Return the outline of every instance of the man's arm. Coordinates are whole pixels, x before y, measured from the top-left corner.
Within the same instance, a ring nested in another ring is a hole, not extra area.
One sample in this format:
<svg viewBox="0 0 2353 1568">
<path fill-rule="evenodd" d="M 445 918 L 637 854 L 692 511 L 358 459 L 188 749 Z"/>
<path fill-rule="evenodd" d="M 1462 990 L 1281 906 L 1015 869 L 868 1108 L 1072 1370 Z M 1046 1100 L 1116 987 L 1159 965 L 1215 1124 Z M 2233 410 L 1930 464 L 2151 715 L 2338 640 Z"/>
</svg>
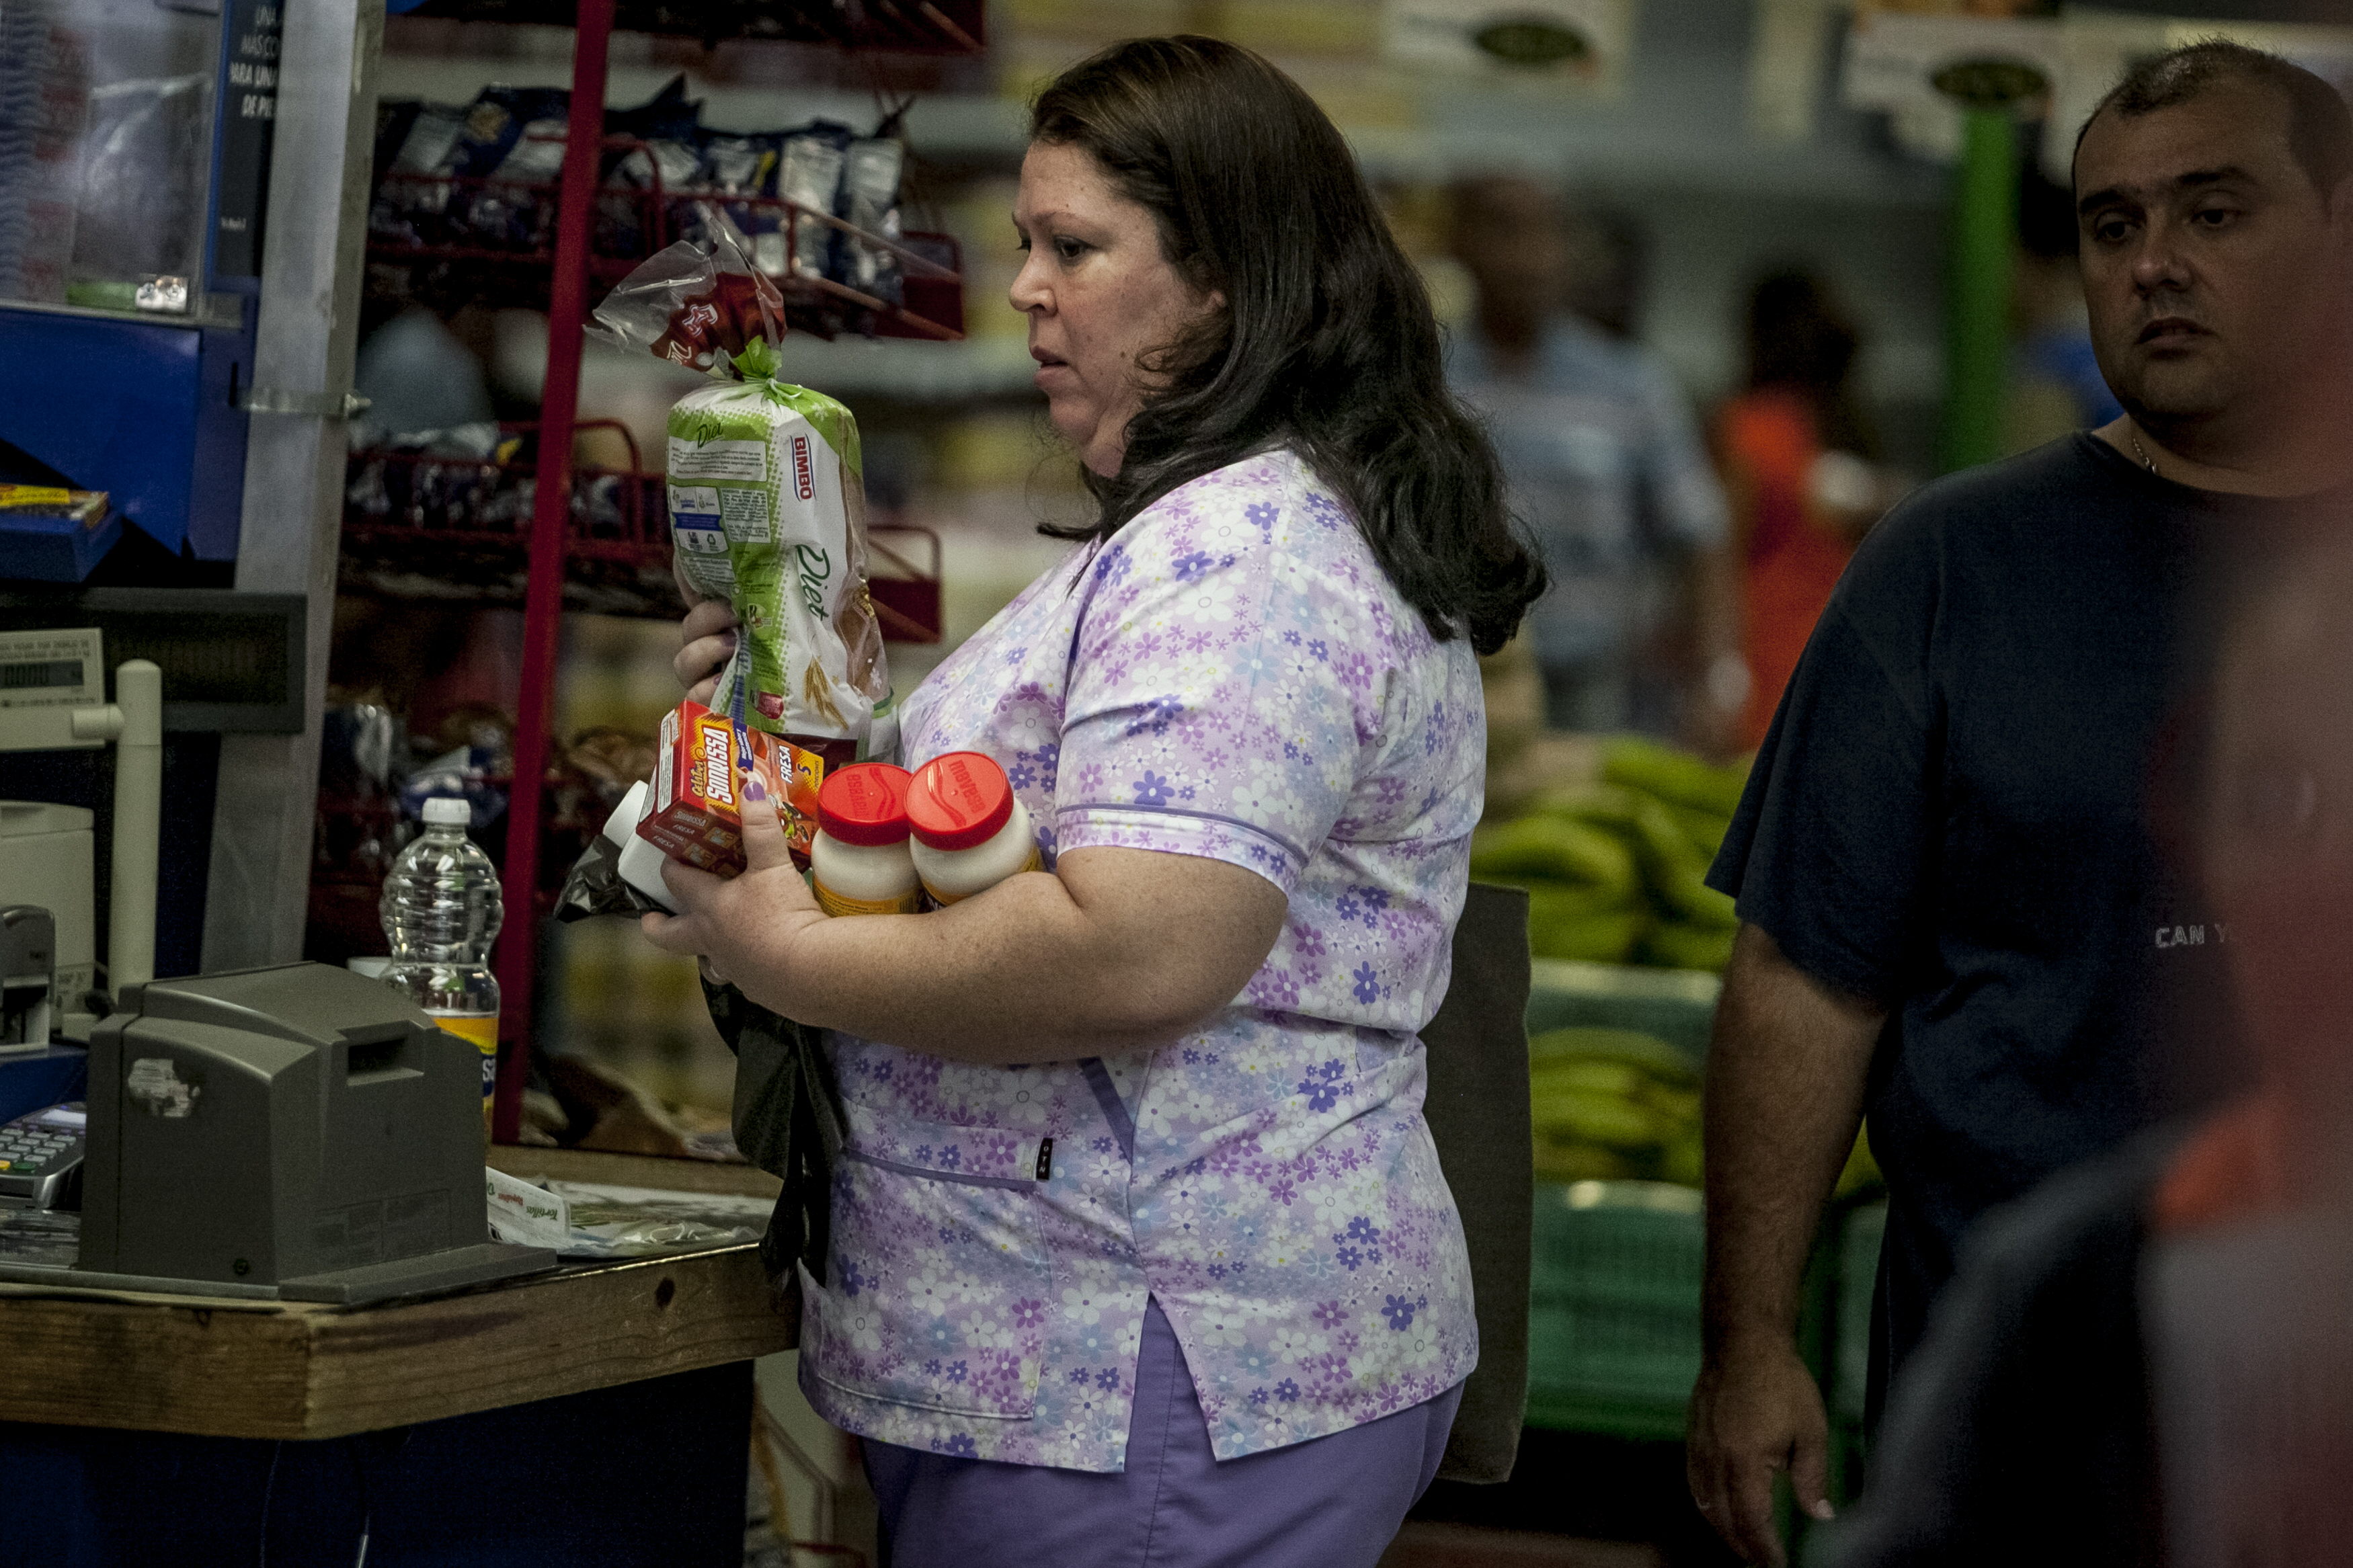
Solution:
<svg viewBox="0 0 2353 1568">
<path fill-rule="evenodd" d="M 1827 1419 L 1817 1385 L 1794 1345 L 1803 1275 L 1820 1220 L 1861 1121 L 1868 1068 L 1885 1017 L 1884 1008 L 1826 985 L 1793 964 L 1762 929 L 1741 926 L 1716 1013 L 1704 1096 L 1706 1236 L 1703 1365 L 1692 1402 L 1686 1447 L 1689 1482 L 1702 1512 L 1744 1558 L 1779 1566 L 1785 1556 L 1772 1521 L 1773 1472 L 1787 1468 L 1800 1507 L 1827 1519 Z"/>
</svg>

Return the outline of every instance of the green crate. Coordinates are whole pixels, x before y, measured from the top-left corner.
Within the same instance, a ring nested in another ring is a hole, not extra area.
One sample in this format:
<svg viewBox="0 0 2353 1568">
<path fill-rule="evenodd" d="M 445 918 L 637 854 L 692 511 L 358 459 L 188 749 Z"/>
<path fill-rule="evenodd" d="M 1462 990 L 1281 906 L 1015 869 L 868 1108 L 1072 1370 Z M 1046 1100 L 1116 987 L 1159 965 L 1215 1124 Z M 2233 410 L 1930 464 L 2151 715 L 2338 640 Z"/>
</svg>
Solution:
<svg viewBox="0 0 2353 1568">
<path fill-rule="evenodd" d="M 1697 1190 L 1665 1184 L 1583 1182 L 1535 1186 L 1527 1424 L 1638 1439 L 1678 1440 L 1684 1431 L 1685 1409 L 1700 1362 L 1701 1198 Z"/>
<path fill-rule="evenodd" d="M 1679 1440 L 1700 1359 L 1701 1196 L 1694 1189 L 1662 1184 L 1584 1182 L 1535 1186 L 1527 1424 L 1643 1440 Z M 1530 1035 L 1571 1026 L 1641 1029 L 1678 1047 L 1696 1070 L 1704 1060 L 1720 981 L 1712 973 L 1535 959 L 1525 1019 Z"/>
<path fill-rule="evenodd" d="M 1720 980 L 1715 973 L 1695 971 L 1652 969 L 1536 958 L 1532 963 L 1531 989 L 1525 1016 L 1530 1035 L 1563 1026 L 1599 1026 L 1640 1030 L 1656 1036 L 1683 1051 L 1696 1069 L 1704 1059 Z"/>
<path fill-rule="evenodd" d="M 1831 1415 L 1860 1429 L 1864 1416 L 1873 1306 L 1878 1264 L 1887 1216 L 1885 1203 L 1858 1204 L 1834 1218 L 1837 1258 L 1828 1362 L 1823 1373 Z"/>
</svg>

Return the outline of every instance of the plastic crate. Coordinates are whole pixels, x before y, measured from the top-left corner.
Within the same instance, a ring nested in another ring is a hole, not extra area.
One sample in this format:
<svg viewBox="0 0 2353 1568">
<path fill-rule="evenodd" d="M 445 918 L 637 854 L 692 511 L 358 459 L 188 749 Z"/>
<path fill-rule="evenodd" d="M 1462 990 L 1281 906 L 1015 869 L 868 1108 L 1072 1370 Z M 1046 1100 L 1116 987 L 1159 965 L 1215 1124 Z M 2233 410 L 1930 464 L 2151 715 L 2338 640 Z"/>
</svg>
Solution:
<svg viewBox="0 0 2353 1568">
<path fill-rule="evenodd" d="M 1662 1184 L 1583 1182 L 1535 1186 L 1527 1424 L 1642 1440 L 1679 1440 L 1700 1359 L 1701 1195 L 1695 1189 Z M 1704 1060 L 1720 982 L 1714 973 L 1535 960 L 1525 1023 L 1531 1035 L 1571 1026 L 1637 1029 L 1655 1036 L 1682 1050 L 1696 1070 Z"/>
<path fill-rule="evenodd" d="M 1701 1197 L 1695 1189 L 1662 1184 L 1584 1182 L 1566 1185 L 1539 1184 L 1535 1189 L 1527 1424 L 1646 1440 L 1678 1440 L 1684 1431 L 1685 1409 L 1700 1363 Z"/>
<path fill-rule="evenodd" d="M 1865 1410 L 1873 1309 L 1879 1260 L 1887 1216 L 1887 1205 L 1883 1202 L 1862 1204 L 1846 1209 L 1835 1227 L 1836 1261 L 1825 1382 L 1831 1415 L 1861 1430 Z"/>
<path fill-rule="evenodd" d="M 1873 1312 L 1878 1267 L 1888 1211 L 1883 1200 L 1834 1206 L 1823 1247 L 1833 1249 L 1823 1309 L 1829 1315 L 1822 1340 L 1820 1375 L 1831 1427 L 1831 1500 L 1841 1508 L 1861 1492 L 1866 1455 L 1865 1425 Z"/>
<path fill-rule="evenodd" d="M 1576 1026 L 1635 1029 L 1654 1035 L 1681 1049 L 1696 1070 L 1704 1059 L 1715 1003 L 1721 987 L 1719 976 L 1708 972 L 1645 968 L 1554 960 L 1533 960 L 1526 1024 L 1531 1036 L 1554 1028 Z"/>
</svg>

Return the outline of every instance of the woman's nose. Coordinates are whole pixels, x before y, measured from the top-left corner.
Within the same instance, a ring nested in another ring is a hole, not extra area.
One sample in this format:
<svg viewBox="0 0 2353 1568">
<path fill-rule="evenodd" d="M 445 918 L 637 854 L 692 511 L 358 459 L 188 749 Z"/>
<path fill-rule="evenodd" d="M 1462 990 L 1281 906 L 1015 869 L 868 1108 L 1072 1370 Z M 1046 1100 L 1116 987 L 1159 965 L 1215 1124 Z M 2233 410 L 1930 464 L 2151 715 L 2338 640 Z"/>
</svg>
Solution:
<svg viewBox="0 0 2353 1568">
<path fill-rule="evenodd" d="M 1041 274 L 1041 265 L 1037 253 L 1033 251 L 1027 257 L 1008 289 L 1008 300 L 1013 309 L 1024 313 L 1050 307 L 1051 294 Z"/>
</svg>

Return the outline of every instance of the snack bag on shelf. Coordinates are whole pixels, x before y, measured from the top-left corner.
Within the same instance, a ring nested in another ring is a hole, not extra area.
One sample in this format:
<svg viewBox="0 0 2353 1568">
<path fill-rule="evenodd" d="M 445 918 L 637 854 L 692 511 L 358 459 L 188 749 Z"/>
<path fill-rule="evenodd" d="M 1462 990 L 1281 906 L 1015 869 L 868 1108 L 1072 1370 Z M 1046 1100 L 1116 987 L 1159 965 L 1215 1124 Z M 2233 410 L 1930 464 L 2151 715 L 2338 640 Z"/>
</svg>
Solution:
<svg viewBox="0 0 2353 1568">
<path fill-rule="evenodd" d="M 844 177 L 847 153 L 855 138 L 849 127 L 819 119 L 784 136 L 776 195 L 807 212 L 835 213 Z M 830 226 L 802 216 L 795 222 L 789 269 L 797 276 L 811 278 L 828 276 L 836 233 Z"/>
<path fill-rule="evenodd" d="M 866 232 L 896 241 L 902 237 L 899 202 L 904 159 L 904 144 L 891 136 L 854 141 L 847 152 L 842 184 L 840 216 Z M 891 251 L 861 242 L 845 234 L 839 237 L 839 282 L 894 306 L 903 298 L 899 260 Z"/>
</svg>

